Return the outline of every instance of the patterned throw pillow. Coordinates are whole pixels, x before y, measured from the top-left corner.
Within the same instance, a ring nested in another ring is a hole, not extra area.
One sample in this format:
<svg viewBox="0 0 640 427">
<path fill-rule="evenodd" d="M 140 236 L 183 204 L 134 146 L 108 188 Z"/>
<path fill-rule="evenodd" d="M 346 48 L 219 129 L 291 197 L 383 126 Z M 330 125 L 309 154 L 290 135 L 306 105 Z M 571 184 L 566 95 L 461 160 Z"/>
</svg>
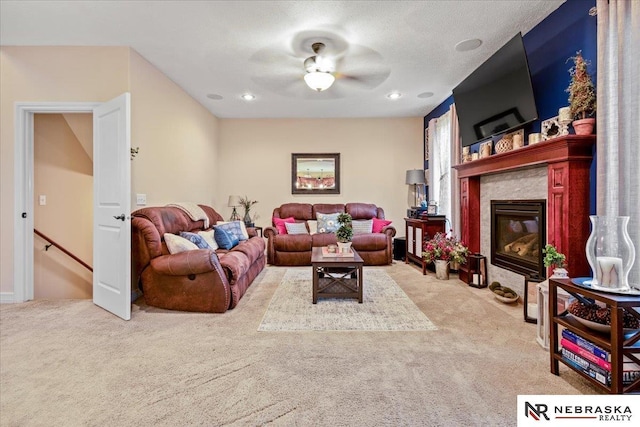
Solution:
<svg viewBox="0 0 640 427">
<path fill-rule="evenodd" d="M 295 222 L 295 218 L 293 217 L 283 218 L 285 219 L 274 217 L 272 220 L 279 234 L 287 234 L 287 232 L 286 228 L 284 224 L 287 223 L 291 223 Z"/>
<path fill-rule="evenodd" d="M 245 225 L 244 221 L 241 221 L 237 220 L 239 221 L 233 221 L 236 222 L 239 224 L 242 231 L 242 233 L 244 237 L 243 239 L 241 238 L 239 239 L 240 241 L 249 239 L 248 230 L 247 232 L 246 223 Z M 229 223 L 231 222 L 223 221 L 219 221 L 215 224 L 217 225 Z"/>
<path fill-rule="evenodd" d="M 224 249 L 229 250 L 238 245 L 239 241 L 235 236 L 228 232 L 220 226 L 214 227 L 215 231 L 214 236 L 216 242 L 220 248 Z"/>
<path fill-rule="evenodd" d="M 199 249 L 196 245 L 190 241 L 184 238 L 174 234 L 169 233 L 165 233 L 163 237 L 167 246 L 167 248 L 170 254 L 174 254 L 190 250 Z"/>
<path fill-rule="evenodd" d="M 376 218 L 373 218 L 373 228 L 372 232 L 374 233 L 378 233 L 382 232 L 383 228 L 391 224 L 393 222 L 389 220 L 384 220 Z"/>
<path fill-rule="evenodd" d="M 317 221 L 315 220 L 308 220 L 307 223 L 309 231 L 309 232 L 311 235 L 316 234 L 318 233 L 317 226 Z"/>
<path fill-rule="evenodd" d="M 285 226 L 287 230 L 287 234 L 309 234 L 306 227 L 305 223 L 285 223 Z"/>
<path fill-rule="evenodd" d="M 218 245 L 215 240 L 214 235 L 215 230 L 214 229 L 210 229 L 210 230 L 203 231 L 199 231 L 197 234 L 203 237 L 204 239 L 213 250 L 219 249 Z"/>
<path fill-rule="evenodd" d="M 200 249 L 212 249 L 203 237 L 195 233 L 189 232 L 180 232 L 180 236 L 188 240 L 193 243 Z"/>
<path fill-rule="evenodd" d="M 247 238 L 242 231 L 241 221 L 233 221 L 231 222 L 223 222 L 225 223 L 218 222 L 214 227 L 215 231 L 222 229 L 233 236 L 239 241 L 247 240 Z"/>
<path fill-rule="evenodd" d="M 318 233 L 335 233 L 339 226 L 337 219 L 339 213 L 325 214 L 321 213 L 317 213 L 316 215 L 318 223 L 317 226 Z"/>
<path fill-rule="evenodd" d="M 355 235 L 362 234 L 367 234 L 372 233 L 373 225 L 373 221 L 372 219 L 370 220 L 360 220 L 352 221 L 353 234 Z"/>
</svg>

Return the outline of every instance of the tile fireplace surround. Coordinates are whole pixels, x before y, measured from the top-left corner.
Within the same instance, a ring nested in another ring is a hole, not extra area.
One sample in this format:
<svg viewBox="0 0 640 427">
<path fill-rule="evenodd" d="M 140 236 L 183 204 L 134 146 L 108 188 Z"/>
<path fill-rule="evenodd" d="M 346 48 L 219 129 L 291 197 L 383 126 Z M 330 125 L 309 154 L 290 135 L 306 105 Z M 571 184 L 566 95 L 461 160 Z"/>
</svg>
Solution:
<svg viewBox="0 0 640 427">
<path fill-rule="evenodd" d="M 460 182 L 461 237 L 473 252 L 481 252 L 490 259 L 489 249 L 483 242 L 491 236 L 481 236 L 481 232 L 485 234 L 490 232 L 490 221 L 484 212 L 490 207 L 481 205 L 491 203 L 487 196 L 495 199 L 533 199 L 538 198 L 547 200 L 547 242 L 552 243 L 567 256 L 569 275 L 575 278 L 591 274 L 585 253 L 585 247 L 589 234 L 590 169 L 596 135 L 579 136 L 567 135 L 536 144 L 455 166 Z M 495 192 L 486 186 L 501 188 L 501 181 L 512 182 L 516 176 L 521 179 L 520 188 L 510 194 L 501 191 L 494 197 Z M 489 281 L 499 280 L 489 269 Z M 538 186 L 546 181 L 546 192 Z M 514 273 L 506 272 L 519 278 L 517 283 L 524 280 Z M 481 195 L 481 177 L 484 189 Z M 494 270 L 503 270 L 492 265 Z"/>
</svg>

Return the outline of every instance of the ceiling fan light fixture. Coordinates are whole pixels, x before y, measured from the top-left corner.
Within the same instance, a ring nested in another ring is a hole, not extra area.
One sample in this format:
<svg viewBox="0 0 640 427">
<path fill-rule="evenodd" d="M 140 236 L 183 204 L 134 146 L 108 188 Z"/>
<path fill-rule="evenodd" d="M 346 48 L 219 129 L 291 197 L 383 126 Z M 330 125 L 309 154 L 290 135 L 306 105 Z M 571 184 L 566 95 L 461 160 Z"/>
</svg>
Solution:
<svg viewBox="0 0 640 427">
<path fill-rule="evenodd" d="M 305 83 L 312 89 L 318 91 L 323 91 L 331 87 L 335 80 L 335 78 L 330 72 L 316 71 L 312 72 L 308 72 L 304 77 Z"/>
</svg>

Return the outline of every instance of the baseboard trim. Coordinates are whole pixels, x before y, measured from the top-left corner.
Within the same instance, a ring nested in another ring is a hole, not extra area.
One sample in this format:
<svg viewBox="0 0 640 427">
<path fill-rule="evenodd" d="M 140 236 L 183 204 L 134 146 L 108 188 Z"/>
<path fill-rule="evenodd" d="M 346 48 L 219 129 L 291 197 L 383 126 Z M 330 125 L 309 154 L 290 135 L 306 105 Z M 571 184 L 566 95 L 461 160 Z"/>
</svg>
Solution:
<svg viewBox="0 0 640 427">
<path fill-rule="evenodd" d="M 15 293 L 13 292 L 0 292 L 0 304 L 11 303 L 15 303 Z"/>
</svg>

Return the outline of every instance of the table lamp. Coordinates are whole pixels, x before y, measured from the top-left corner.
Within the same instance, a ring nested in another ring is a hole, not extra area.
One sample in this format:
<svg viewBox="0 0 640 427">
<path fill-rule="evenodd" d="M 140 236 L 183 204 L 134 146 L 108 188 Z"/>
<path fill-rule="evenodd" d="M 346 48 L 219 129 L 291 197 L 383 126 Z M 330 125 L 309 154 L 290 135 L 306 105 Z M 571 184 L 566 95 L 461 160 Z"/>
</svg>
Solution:
<svg viewBox="0 0 640 427">
<path fill-rule="evenodd" d="M 419 197 L 420 191 L 418 185 L 423 185 L 426 183 L 425 179 L 424 170 L 420 169 L 415 169 L 411 170 L 406 170 L 406 185 L 414 185 L 415 202 L 414 207 L 419 206 Z"/>
<path fill-rule="evenodd" d="M 228 201 L 228 207 L 232 207 L 233 208 L 232 213 L 229 221 L 233 221 L 240 220 L 240 218 L 235 207 L 240 206 L 240 196 L 238 196 L 230 195 Z"/>
</svg>

